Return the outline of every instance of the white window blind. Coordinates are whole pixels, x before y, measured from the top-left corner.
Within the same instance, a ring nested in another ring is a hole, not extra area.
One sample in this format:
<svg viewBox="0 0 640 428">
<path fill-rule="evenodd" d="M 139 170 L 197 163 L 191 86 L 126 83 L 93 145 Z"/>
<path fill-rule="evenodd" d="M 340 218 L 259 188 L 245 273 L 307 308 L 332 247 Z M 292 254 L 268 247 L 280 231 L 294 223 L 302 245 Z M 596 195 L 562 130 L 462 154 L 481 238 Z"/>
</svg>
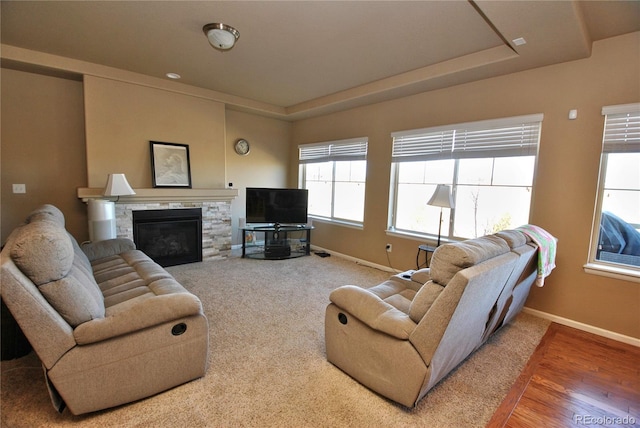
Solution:
<svg viewBox="0 0 640 428">
<path fill-rule="evenodd" d="M 536 114 L 509 118 L 467 123 L 391 133 L 393 140 L 392 158 L 394 162 L 445 159 L 536 155 L 539 141 L 541 123 L 543 118 L 543 114 Z"/>
<path fill-rule="evenodd" d="M 366 138 L 356 138 L 351 139 L 311 144 L 299 145 L 299 159 L 300 163 L 322 162 L 329 161 L 339 161 L 366 160 L 368 142 Z"/>
<path fill-rule="evenodd" d="M 606 116 L 605 121 L 603 140 L 603 153 L 609 153 L 632 152 L 640 152 L 640 103 L 635 104 L 631 104 L 603 107 L 602 114 Z"/>
</svg>

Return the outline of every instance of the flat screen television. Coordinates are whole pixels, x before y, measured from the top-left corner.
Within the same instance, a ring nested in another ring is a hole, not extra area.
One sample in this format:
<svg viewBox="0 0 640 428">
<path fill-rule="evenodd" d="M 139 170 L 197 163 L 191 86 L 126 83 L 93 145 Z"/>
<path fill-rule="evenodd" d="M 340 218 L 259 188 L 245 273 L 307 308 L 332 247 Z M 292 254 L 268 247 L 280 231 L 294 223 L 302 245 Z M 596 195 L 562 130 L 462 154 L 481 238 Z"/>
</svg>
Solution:
<svg viewBox="0 0 640 428">
<path fill-rule="evenodd" d="M 252 188 L 246 188 L 246 223 L 256 223 L 293 224 L 298 225 L 307 223 L 308 193 L 307 189 Z"/>
</svg>

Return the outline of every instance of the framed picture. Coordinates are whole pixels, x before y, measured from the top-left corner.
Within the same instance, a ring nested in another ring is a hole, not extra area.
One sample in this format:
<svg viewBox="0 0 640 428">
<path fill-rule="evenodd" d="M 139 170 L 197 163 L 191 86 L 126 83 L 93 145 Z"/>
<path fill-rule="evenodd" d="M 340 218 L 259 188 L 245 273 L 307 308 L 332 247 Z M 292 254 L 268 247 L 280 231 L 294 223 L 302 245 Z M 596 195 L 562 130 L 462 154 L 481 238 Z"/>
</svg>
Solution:
<svg viewBox="0 0 640 428">
<path fill-rule="evenodd" d="M 192 188 L 190 166 L 189 149 L 188 145 L 162 142 L 150 141 L 151 159 L 152 179 L 153 187 L 179 187 Z"/>
</svg>

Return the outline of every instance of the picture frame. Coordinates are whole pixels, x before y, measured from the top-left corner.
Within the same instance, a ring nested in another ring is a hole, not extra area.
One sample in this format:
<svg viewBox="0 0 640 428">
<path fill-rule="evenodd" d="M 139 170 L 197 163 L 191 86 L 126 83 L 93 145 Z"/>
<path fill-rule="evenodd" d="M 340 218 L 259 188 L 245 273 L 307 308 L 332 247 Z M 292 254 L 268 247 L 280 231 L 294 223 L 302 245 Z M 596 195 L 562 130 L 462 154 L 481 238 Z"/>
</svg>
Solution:
<svg viewBox="0 0 640 428">
<path fill-rule="evenodd" d="M 189 146 L 184 144 L 170 143 L 166 142 L 150 141 L 151 164 L 152 176 L 152 183 L 154 188 L 192 188 L 189 151 Z"/>
</svg>

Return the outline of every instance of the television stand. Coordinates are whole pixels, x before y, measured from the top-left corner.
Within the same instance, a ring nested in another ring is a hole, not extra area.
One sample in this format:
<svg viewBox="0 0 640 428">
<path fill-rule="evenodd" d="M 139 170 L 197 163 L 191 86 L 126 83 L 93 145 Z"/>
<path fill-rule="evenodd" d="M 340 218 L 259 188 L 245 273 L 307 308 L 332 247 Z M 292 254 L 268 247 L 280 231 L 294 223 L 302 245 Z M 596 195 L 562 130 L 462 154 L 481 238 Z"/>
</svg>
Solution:
<svg viewBox="0 0 640 428">
<path fill-rule="evenodd" d="M 271 260 L 278 260 L 305 256 L 310 254 L 310 240 L 312 227 L 304 225 L 300 226 L 294 225 L 289 225 L 285 226 L 277 224 L 272 226 L 250 226 L 242 228 L 242 257 L 247 258 Z"/>
</svg>

